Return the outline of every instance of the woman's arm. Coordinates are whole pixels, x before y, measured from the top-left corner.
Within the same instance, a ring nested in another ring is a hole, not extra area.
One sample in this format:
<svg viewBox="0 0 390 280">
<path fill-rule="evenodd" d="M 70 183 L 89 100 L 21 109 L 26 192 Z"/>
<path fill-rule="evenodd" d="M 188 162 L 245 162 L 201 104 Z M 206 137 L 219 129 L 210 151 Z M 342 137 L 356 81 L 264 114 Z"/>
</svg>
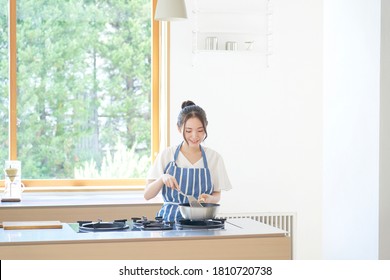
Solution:
<svg viewBox="0 0 390 280">
<path fill-rule="evenodd" d="M 147 200 L 154 198 L 161 190 L 164 185 L 165 185 L 170 188 L 179 190 L 180 189 L 176 179 L 172 176 L 168 174 L 163 174 L 159 179 L 155 180 L 148 180 L 145 189 L 144 194 L 144 198 Z"/>
<path fill-rule="evenodd" d="M 155 180 L 148 180 L 144 192 L 144 198 L 147 200 L 154 198 L 160 191 L 161 190 L 163 185 L 162 178 L 160 177 L 159 179 Z"/>
</svg>

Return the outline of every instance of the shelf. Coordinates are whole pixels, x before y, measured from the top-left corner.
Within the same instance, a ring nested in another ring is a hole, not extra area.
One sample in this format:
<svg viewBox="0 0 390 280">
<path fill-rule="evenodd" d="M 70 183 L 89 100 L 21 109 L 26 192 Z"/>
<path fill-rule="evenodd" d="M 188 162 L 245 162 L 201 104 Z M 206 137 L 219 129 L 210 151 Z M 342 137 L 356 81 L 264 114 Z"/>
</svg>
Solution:
<svg viewBox="0 0 390 280">
<path fill-rule="evenodd" d="M 258 11 L 254 10 L 250 11 L 246 10 L 237 11 L 227 10 L 201 10 L 197 9 L 199 10 L 192 10 L 192 13 L 195 15 L 239 15 L 247 15 L 264 16 L 264 12 L 259 10 Z"/>
<path fill-rule="evenodd" d="M 272 36 L 270 25 L 270 19 L 272 15 L 272 9 L 270 9 L 270 0 L 232 0 L 228 1 L 222 0 L 195 0 L 195 5 L 192 11 L 194 20 L 192 32 L 193 40 L 192 46 L 194 55 L 204 54 L 213 55 L 244 55 L 249 54 L 262 55 L 266 58 L 269 53 L 270 47 L 269 41 Z M 236 43 L 236 50 L 227 50 L 228 46 L 231 42 Z M 215 37 L 217 42 L 211 47 L 209 37 Z M 216 49 L 208 49 L 213 47 Z"/>
<path fill-rule="evenodd" d="M 193 51 L 232 51 L 230 50 L 226 50 L 226 44 L 229 42 L 236 42 L 237 51 L 255 51 L 258 53 L 265 52 L 266 47 L 266 37 L 264 34 L 256 33 L 224 32 L 193 32 Z M 216 38 L 217 42 L 217 48 L 214 50 L 210 50 L 206 48 L 207 42 L 209 37 Z"/>
<path fill-rule="evenodd" d="M 213 35 L 238 36 L 263 36 L 264 34 L 257 31 L 247 31 L 243 32 L 235 31 L 215 30 L 193 30 L 192 32 L 195 34 L 206 34 Z"/>
<path fill-rule="evenodd" d="M 248 54 L 248 55 L 252 54 L 256 54 L 261 53 L 261 52 L 253 50 L 195 50 L 194 53 L 212 54 L 238 54 L 236 53 L 243 54 Z"/>
</svg>

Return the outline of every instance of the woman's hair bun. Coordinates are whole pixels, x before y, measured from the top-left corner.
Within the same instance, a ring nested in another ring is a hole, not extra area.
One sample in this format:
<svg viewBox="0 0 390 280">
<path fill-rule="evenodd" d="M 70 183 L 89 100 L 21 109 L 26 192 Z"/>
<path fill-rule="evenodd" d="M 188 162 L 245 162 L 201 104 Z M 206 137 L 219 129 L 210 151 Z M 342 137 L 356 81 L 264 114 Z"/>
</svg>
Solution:
<svg viewBox="0 0 390 280">
<path fill-rule="evenodd" d="M 181 109 L 183 109 L 188 106 L 197 105 L 195 103 L 189 100 L 185 101 L 182 103 Z"/>
</svg>

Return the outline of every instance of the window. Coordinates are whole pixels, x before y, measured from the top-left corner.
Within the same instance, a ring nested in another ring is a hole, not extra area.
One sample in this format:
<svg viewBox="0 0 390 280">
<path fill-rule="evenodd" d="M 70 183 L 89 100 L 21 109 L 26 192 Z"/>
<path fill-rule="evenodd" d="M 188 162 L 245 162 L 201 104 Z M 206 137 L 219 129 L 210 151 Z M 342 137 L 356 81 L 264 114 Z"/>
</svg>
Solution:
<svg viewBox="0 0 390 280">
<path fill-rule="evenodd" d="M 158 98 L 157 94 L 158 64 L 158 22 L 151 20 L 156 0 L 66 0 L 62 1 L 18 0 L 0 0 L 0 6 L 10 8 L 1 10 L 0 52 L 2 58 L 0 64 L 1 130 L 8 133 L 0 133 L 0 160 L 15 159 L 22 161 L 22 178 L 27 186 L 74 186 L 135 185 L 144 184 L 144 178 L 151 162 L 151 155 L 155 153 L 158 146 L 158 123 L 155 119 L 158 114 Z"/>
</svg>

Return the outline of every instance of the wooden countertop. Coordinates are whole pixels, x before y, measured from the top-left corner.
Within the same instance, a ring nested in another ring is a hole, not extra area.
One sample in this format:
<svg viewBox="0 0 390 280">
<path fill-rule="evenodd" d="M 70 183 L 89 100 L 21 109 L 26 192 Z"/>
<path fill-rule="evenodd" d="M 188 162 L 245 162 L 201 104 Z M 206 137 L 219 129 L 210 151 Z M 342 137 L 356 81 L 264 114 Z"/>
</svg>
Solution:
<svg viewBox="0 0 390 280">
<path fill-rule="evenodd" d="M 286 235 L 285 231 L 270 226 L 247 218 L 240 219 L 228 219 L 225 224 L 225 229 L 219 230 L 182 230 L 160 231 L 134 231 L 112 232 L 78 233 L 67 224 L 63 224 L 63 229 L 44 229 L 22 230 L 8 230 L 0 229 L 0 247 L 6 245 L 36 244 L 39 243 L 43 244 L 54 243 L 78 243 L 93 242 L 97 243 L 110 241 L 121 242 L 132 242 L 145 240 L 150 241 L 157 240 L 188 239 L 200 239 L 242 237 L 282 237 Z"/>
</svg>

